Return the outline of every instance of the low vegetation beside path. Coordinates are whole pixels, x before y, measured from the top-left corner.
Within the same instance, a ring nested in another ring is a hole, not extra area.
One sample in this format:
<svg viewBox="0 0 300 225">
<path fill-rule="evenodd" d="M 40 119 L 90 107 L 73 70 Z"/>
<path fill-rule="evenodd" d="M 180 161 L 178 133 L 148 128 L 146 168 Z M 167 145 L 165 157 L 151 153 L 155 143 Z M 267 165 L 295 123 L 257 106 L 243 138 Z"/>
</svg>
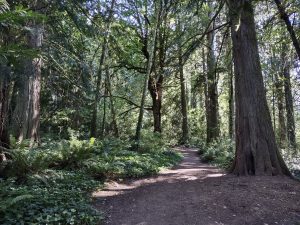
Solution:
<svg viewBox="0 0 300 225">
<path fill-rule="evenodd" d="M 159 141 L 153 141 L 156 137 L 151 137 L 142 142 L 141 151 L 139 152 L 130 151 L 131 142 L 127 141 L 123 141 L 119 139 L 107 139 L 103 141 L 99 141 L 95 139 L 83 140 L 72 139 L 46 143 L 39 147 L 34 149 L 29 149 L 26 143 L 15 147 L 14 151 L 9 151 L 9 157 L 0 169 L 1 174 L 0 185 L 0 224 L 96 224 L 101 218 L 101 214 L 91 207 L 91 192 L 102 187 L 104 180 L 132 177 L 142 177 L 157 174 L 162 167 L 169 167 L 179 162 L 181 158 L 180 154 L 170 150 Z"/>
</svg>

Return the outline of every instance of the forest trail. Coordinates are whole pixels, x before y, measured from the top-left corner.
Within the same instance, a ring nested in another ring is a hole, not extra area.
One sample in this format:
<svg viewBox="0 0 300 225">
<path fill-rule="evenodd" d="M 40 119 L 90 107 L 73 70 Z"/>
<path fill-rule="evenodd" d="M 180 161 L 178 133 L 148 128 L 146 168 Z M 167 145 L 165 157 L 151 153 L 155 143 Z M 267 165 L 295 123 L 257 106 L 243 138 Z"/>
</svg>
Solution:
<svg viewBox="0 0 300 225">
<path fill-rule="evenodd" d="M 177 166 L 171 169 L 167 169 L 160 172 L 157 176 L 145 179 L 129 180 L 120 183 L 112 182 L 108 183 L 105 189 L 94 193 L 95 203 L 95 207 L 100 210 L 105 212 L 105 219 L 104 224 L 119 225 L 214 225 L 269 225 L 273 224 L 292 225 L 300 225 L 300 182 L 284 177 L 238 177 L 226 174 L 222 170 L 207 164 L 201 163 L 197 154 L 197 149 L 179 147 L 175 149 L 181 151 L 184 156 L 183 161 Z"/>
</svg>

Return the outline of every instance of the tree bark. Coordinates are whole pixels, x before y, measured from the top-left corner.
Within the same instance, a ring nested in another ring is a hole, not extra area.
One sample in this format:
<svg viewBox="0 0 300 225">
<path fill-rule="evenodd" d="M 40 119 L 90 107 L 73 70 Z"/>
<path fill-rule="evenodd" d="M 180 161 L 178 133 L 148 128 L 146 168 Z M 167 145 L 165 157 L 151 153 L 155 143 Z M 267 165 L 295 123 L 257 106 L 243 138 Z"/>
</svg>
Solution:
<svg viewBox="0 0 300 225">
<path fill-rule="evenodd" d="M 161 116 L 162 98 L 162 94 L 163 90 L 162 89 L 163 79 L 164 79 L 163 75 L 159 75 L 158 81 L 157 79 L 156 81 L 155 77 L 150 77 L 148 87 L 152 100 L 152 107 L 154 123 L 153 122 L 154 128 L 154 132 L 162 133 L 161 120 Z"/>
<path fill-rule="evenodd" d="M 274 72 L 275 76 L 275 89 L 277 102 L 278 114 L 278 135 L 279 145 L 282 149 L 285 146 L 287 133 L 285 121 L 285 119 L 284 96 L 284 71 L 283 69 L 276 71 L 279 67 L 275 65 L 275 62 L 272 62 L 274 69 L 272 72 Z M 284 54 L 286 53 L 282 53 L 282 57 L 281 58 L 282 62 L 285 62 L 285 59 Z"/>
<path fill-rule="evenodd" d="M 10 146 L 10 143 L 8 129 L 8 122 L 9 102 L 10 82 L 10 71 L 9 67 L 1 63 L 0 66 L 0 146 L 7 148 L 11 147 Z M 1 154 L 2 150 L 0 150 Z"/>
<path fill-rule="evenodd" d="M 294 109 L 293 103 L 293 99 L 291 87 L 290 74 L 290 68 L 288 63 L 285 63 L 284 68 L 283 74 L 284 76 L 284 85 L 285 97 L 286 107 L 287 127 L 287 137 L 289 146 L 293 148 L 294 149 L 296 149 L 295 129 Z"/>
<path fill-rule="evenodd" d="M 229 3 L 232 32 L 233 51 L 235 74 L 235 84 L 236 90 L 235 94 L 236 100 L 236 148 L 235 159 L 233 164 L 232 173 L 239 175 L 277 175 L 282 174 L 291 175 L 281 156 L 275 141 L 275 135 L 272 126 L 271 118 L 267 103 L 263 81 L 257 42 L 252 1 L 246 0 L 230 0 Z"/>
<path fill-rule="evenodd" d="M 110 106 L 111 112 L 112 120 L 111 124 L 113 132 L 115 137 L 119 137 L 119 132 L 117 123 L 116 112 L 115 108 L 114 101 L 112 93 L 111 81 L 111 77 L 107 68 L 107 73 L 106 77 L 107 81 L 107 88 L 109 95 L 110 102 Z"/>
<path fill-rule="evenodd" d="M 23 141 L 25 139 L 31 139 L 31 145 L 40 142 L 39 132 L 40 120 L 40 103 L 41 81 L 41 76 L 42 58 L 38 57 L 38 58 L 24 60 L 23 70 L 24 74 L 19 78 L 19 84 L 15 107 L 12 119 L 12 129 L 13 133 L 19 141 Z M 34 49 L 38 50 L 42 47 L 43 31 L 42 26 L 33 22 L 32 22 L 31 26 L 31 30 L 27 37 L 27 44 L 30 49 Z"/>
<path fill-rule="evenodd" d="M 106 57 L 108 49 L 108 40 L 110 35 L 111 21 L 113 17 L 113 12 L 116 0 L 112 0 L 108 14 L 106 27 L 102 46 L 102 50 L 99 63 L 99 67 L 97 75 L 97 79 L 95 92 L 95 96 L 93 105 L 93 109 L 91 123 L 91 137 L 97 137 L 97 121 L 98 109 L 98 105 L 100 98 L 100 93 L 102 77 L 103 69 L 104 71 Z"/>
<path fill-rule="evenodd" d="M 219 137 L 219 132 L 218 109 L 218 95 L 217 91 L 216 68 L 216 62 L 214 50 L 214 40 L 215 36 L 214 27 L 214 23 L 211 23 L 210 30 L 212 31 L 207 34 L 208 49 L 207 50 L 208 53 L 207 58 L 207 106 L 206 110 L 207 120 L 207 143 L 211 143 L 211 142 Z M 211 13 L 209 13 L 209 17 L 212 17 Z"/>
<path fill-rule="evenodd" d="M 180 87 L 181 105 L 182 123 L 182 134 L 180 142 L 181 144 L 185 144 L 188 142 L 189 138 L 188 116 L 187 109 L 186 90 L 186 87 L 183 66 L 182 53 L 181 46 L 179 46 L 178 51 L 178 57 L 180 81 Z"/>
<path fill-rule="evenodd" d="M 228 117 L 228 128 L 229 138 L 232 139 L 234 138 L 234 125 L 233 127 L 234 121 L 233 115 L 234 113 L 234 101 L 233 94 L 234 96 L 233 81 L 233 72 L 231 60 L 228 66 L 229 71 L 228 72 L 229 77 L 228 78 L 228 110 L 229 108 Z"/>
<path fill-rule="evenodd" d="M 147 70 L 146 75 L 143 86 L 143 89 L 141 101 L 141 105 L 136 129 L 135 140 L 135 144 L 134 148 L 139 151 L 141 136 L 142 124 L 143 120 L 144 110 L 146 97 L 147 89 L 152 70 L 153 60 L 155 52 L 155 45 L 157 37 L 158 27 L 159 29 L 159 23 L 161 15 L 161 9 L 162 11 L 161 5 L 161 1 L 158 1 L 157 5 L 156 6 L 156 18 L 154 26 L 153 33 L 152 41 L 148 40 L 147 41 L 147 51 L 149 54 L 147 62 Z"/>
<path fill-rule="evenodd" d="M 294 46 L 299 59 L 300 61 L 300 45 L 296 35 L 293 27 L 289 19 L 289 17 L 285 10 L 285 8 L 281 1 L 282 0 L 274 0 L 278 9 L 281 19 L 285 22 L 287 29 L 289 33 Z"/>
</svg>

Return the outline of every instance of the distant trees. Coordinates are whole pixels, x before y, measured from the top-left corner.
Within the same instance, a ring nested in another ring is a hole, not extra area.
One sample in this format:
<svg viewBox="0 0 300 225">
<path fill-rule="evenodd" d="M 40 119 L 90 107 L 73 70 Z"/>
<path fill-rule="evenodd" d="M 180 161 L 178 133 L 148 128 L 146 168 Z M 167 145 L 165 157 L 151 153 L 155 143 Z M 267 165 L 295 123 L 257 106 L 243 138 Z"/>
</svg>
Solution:
<svg viewBox="0 0 300 225">
<path fill-rule="evenodd" d="M 85 138 L 94 137 L 104 140 L 109 137 L 129 139 L 140 149 L 144 135 L 152 136 L 148 132 L 154 131 L 154 136 L 180 144 L 195 144 L 204 140 L 208 146 L 216 143 L 223 138 L 236 139 L 236 153 L 233 171 L 238 175 L 257 174 L 289 174 L 276 143 L 282 148 L 293 148 L 296 153 L 299 113 L 295 105 L 295 97 L 300 94 L 294 89 L 297 84 L 292 70 L 300 68 L 292 54 L 297 53 L 298 34 L 289 16 L 292 7 L 300 7 L 294 2 L 288 5 L 276 0 L 266 8 L 266 3 L 242 0 L 218 1 L 161 1 L 145 0 L 73 1 L 69 0 L 53 2 L 24 1 L 0 2 L 0 71 L 0 138 L 2 147 L 9 147 L 10 137 L 14 137 L 20 142 L 30 138 L 32 145 L 40 142 L 40 133 L 46 133 L 58 138 Z M 285 24 L 277 23 L 276 16 L 264 12 L 272 12 L 278 11 Z M 253 7 L 259 7 L 257 21 L 257 30 L 254 21 Z M 284 38 L 283 34 L 287 27 L 290 33 L 291 40 Z M 267 106 L 271 106 L 272 116 Z"/>
</svg>

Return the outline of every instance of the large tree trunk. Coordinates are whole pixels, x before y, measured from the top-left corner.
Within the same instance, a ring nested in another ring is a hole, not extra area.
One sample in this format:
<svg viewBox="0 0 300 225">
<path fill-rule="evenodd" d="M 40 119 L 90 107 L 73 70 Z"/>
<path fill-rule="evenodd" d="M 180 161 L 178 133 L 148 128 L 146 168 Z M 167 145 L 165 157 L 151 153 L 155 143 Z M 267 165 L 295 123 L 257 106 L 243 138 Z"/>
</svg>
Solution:
<svg viewBox="0 0 300 225">
<path fill-rule="evenodd" d="M 213 22 L 210 28 L 211 32 L 210 31 L 207 35 L 208 48 L 207 65 L 207 106 L 206 110 L 207 122 L 207 143 L 209 143 L 219 137 L 219 132 L 218 109 L 218 96 L 217 91 L 216 68 L 216 62 L 214 50 L 214 42 L 215 32 L 213 31 L 214 27 L 214 23 Z M 211 13 L 210 12 L 209 17 L 211 17 Z"/>
<path fill-rule="evenodd" d="M 267 104 L 258 50 L 258 46 L 257 42 L 252 1 L 244 0 L 230 0 L 229 3 L 232 28 L 233 54 L 235 67 L 236 107 L 236 153 L 233 168 L 233 173 L 239 175 L 275 175 L 282 174 L 291 175 L 283 160 L 277 147 L 269 110 Z"/>
<path fill-rule="evenodd" d="M 0 65 L 0 146 L 7 148 L 9 148 L 10 143 L 9 139 L 8 126 L 8 116 L 9 102 L 10 82 L 10 70 L 8 66 L 1 64 Z M 1 148 L 0 150 L 0 154 L 2 152 Z"/>
<path fill-rule="evenodd" d="M 12 129 L 13 133 L 19 141 L 26 139 L 31 139 L 31 144 L 40 142 L 39 132 L 40 120 L 40 102 L 41 80 L 41 72 L 42 60 L 39 56 L 39 58 L 29 59 L 24 60 L 24 73 L 19 79 L 18 83 L 19 83 L 17 96 L 16 100 L 16 104 L 13 115 L 12 120 Z M 41 25 L 33 24 L 30 32 L 27 36 L 27 44 L 30 49 L 40 49 L 42 45 L 43 30 Z"/>
</svg>

